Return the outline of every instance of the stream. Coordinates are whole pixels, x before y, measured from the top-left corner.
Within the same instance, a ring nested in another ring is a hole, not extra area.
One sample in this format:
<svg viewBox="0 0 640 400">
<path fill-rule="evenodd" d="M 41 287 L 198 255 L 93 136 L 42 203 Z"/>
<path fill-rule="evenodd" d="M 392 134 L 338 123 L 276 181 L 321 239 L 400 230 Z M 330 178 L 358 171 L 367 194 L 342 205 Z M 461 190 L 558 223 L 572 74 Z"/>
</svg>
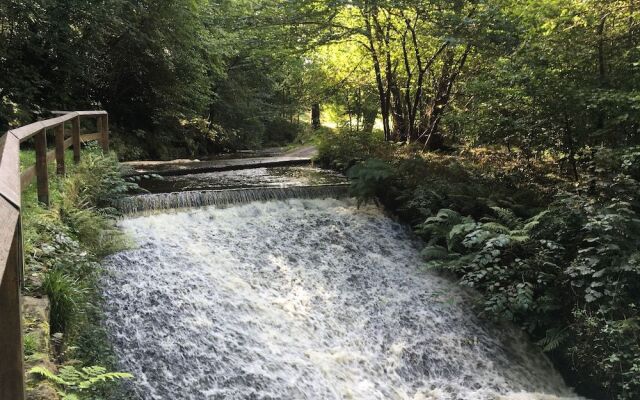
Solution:
<svg viewBox="0 0 640 400">
<path fill-rule="evenodd" d="M 544 400 L 575 397 L 549 362 L 520 331 L 510 326 L 498 326 L 479 319 L 471 306 L 472 295 L 442 275 L 421 269 L 420 246 L 407 227 L 395 222 L 376 206 L 357 207 L 353 199 L 309 198 L 249 202 L 245 204 L 196 208 L 127 217 L 119 224 L 135 243 L 135 248 L 107 257 L 101 285 L 105 302 L 106 324 L 122 369 L 136 375 L 128 389 L 140 399 L 287 399 Z"/>
</svg>

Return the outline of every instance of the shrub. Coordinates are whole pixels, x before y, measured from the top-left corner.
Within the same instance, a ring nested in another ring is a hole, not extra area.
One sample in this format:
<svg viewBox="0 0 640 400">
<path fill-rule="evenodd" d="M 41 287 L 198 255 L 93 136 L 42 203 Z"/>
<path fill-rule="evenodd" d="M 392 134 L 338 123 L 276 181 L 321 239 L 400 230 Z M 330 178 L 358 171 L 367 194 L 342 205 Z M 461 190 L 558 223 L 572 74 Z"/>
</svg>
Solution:
<svg viewBox="0 0 640 400">
<path fill-rule="evenodd" d="M 47 272 L 43 284 L 43 290 L 50 300 L 50 323 L 51 331 L 55 333 L 67 333 L 72 323 L 80 317 L 86 297 L 86 290 L 79 281 L 63 271 L 52 269 Z"/>
<path fill-rule="evenodd" d="M 263 145 L 270 146 L 276 146 L 290 144 L 303 130 L 301 124 L 282 118 L 276 118 L 266 122 L 263 143 Z"/>
<path fill-rule="evenodd" d="M 428 267 L 452 271 L 459 276 L 461 284 L 479 290 L 483 295 L 480 305 L 483 313 L 492 318 L 509 320 L 520 324 L 547 350 L 573 368 L 575 381 L 586 388 L 596 383 L 613 398 L 632 399 L 640 395 L 640 381 L 637 374 L 640 358 L 640 309 L 640 210 L 631 208 L 629 203 L 614 198 L 604 203 L 594 203 L 590 198 L 565 194 L 544 211 L 528 220 L 520 221 L 512 213 L 498 208 L 478 222 L 451 210 L 442 210 L 419 225 L 417 231 L 428 243 L 423 252 Z"/>
<path fill-rule="evenodd" d="M 102 256 L 127 247 L 127 241 L 119 230 L 115 227 L 115 223 L 111 216 L 117 212 L 110 207 L 112 203 L 128 192 L 137 188 L 136 184 L 125 181 L 121 176 L 119 164 L 113 155 L 103 156 L 98 149 L 84 153 L 81 162 L 68 177 L 64 180 L 60 194 L 59 206 L 60 218 L 69 229 L 70 234 L 74 236 L 94 254 Z"/>
<path fill-rule="evenodd" d="M 637 147 L 615 152 L 605 149 L 589 150 L 581 161 L 582 179 L 577 185 L 565 185 L 539 166 L 526 167 L 520 160 L 492 163 L 479 154 L 439 155 L 396 151 L 392 157 L 370 157 L 371 152 L 352 138 L 337 137 L 330 140 L 322 157 L 327 157 L 325 165 L 342 166 L 357 163 L 349 172 L 354 193 L 360 200 L 379 199 L 413 225 L 426 244 L 422 254 L 428 267 L 451 272 L 458 277 L 460 283 L 479 291 L 478 305 L 480 313 L 489 318 L 512 321 L 524 328 L 540 346 L 551 355 L 570 383 L 590 397 L 627 400 L 640 398 L 640 184 L 639 177 L 640 153 Z M 358 160 L 366 157 L 379 159 L 363 162 Z M 502 160 L 499 156 L 492 154 L 490 160 Z"/>
<path fill-rule="evenodd" d="M 387 163 L 381 160 L 371 159 L 363 163 L 357 164 L 349 169 L 347 174 L 351 181 L 350 191 L 358 200 L 358 204 L 372 200 L 377 201 L 377 195 L 382 192 L 389 183 L 389 181 L 393 175 L 392 167 Z"/>
<path fill-rule="evenodd" d="M 108 372 L 104 367 L 98 366 L 85 367 L 78 369 L 72 366 L 65 366 L 61 368 L 58 375 L 43 367 L 38 366 L 32 368 L 28 373 L 37 375 L 56 385 L 58 394 L 65 400 L 96 399 L 95 395 L 99 394 L 101 387 L 113 381 L 132 378 L 132 374 L 120 372 Z"/>
<path fill-rule="evenodd" d="M 116 210 L 110 207 L 111 202 L 137 186 L 121 179 L 118 163 L 112 155 L 103 156 L 97 147 L 91 146 L 82 153 L 82 161 L 77 166 L 69 162 L 69 172 L 66 178 L 51 174 L 50 181 L 51 206 L 46 208 L 37 203 L 34 185 L 23 192 L 23 234 L 26 266 L 25 285 L 28 292 L 36 296 L 48 295 L 51 303 L 50 324 L 52 333 L 64 333 L 54 347 L 55 357 L 59 360 L 73 358 L 85 365 L 101 364 L 113 367 L 115 359 L 101 324 L 101 313 L 96 306 L 99 302 L 96 283 L 99 272 L 98 257 L 128 245 L 126 238 L 115 226 Z M 118 389 L 99 385 L 85 398 L 101 398 Z"/>
<path fill-rule="evenodd" d="M 345 172 L 359 161 L 363 161 L 370 158 L 375 158 L 383 160 L 390 160 L 393 154 L 393 150 L 390 144 L 384 141 L 382 137 L 376 133 L 353 132 L 343 131 L 344 132 L 330 133 L 323 137 L 318 145 L 318 152 L 317 161 L 320 165 Z"/>
</svg>

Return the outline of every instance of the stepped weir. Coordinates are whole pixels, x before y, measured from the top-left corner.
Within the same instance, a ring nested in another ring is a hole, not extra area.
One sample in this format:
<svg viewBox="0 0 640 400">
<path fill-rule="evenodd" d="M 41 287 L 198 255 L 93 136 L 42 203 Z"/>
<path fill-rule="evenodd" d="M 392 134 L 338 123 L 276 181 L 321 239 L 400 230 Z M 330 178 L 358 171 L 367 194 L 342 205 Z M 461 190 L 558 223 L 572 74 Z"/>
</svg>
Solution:
<svg viewBox="0 0 640 400">
<path fill-rule="evenodd" d="M 277 187 L 239 188 L 234 189 L 194 191 L 148 194 L 128 197 L 115 202 L 115 207 L 125 214 L 147 213 L 152 211 L 211 206 L 216 206 L 220 207 L 243 204 L 259 201 L 274 201 L 290 199 L 333 198 L 345 198 L 348 194 L 348 184 L 321 184 L 323 185 L 303 186 Z"/>
<path fill-rule="evenodd" d="M 254 181 L 243 186 L 234 174 L 232 190 L 219 189 L 219 175 L 195 178 L 199 190 L 141 195 L 124 200 L 118 207 L 128 214 L 119 225 L 136 242 L 136 247 L 106 258 L 102 283 L 107 329 L 119 359 L 120 369 L 135 374 L 123 398 L 169 400 L 223 399 L 486 400 L 551 400 L 576 398 L 547 359 L 517 328 L 507 325 L 497 326 L 478 317 L 473 309 L 474 295 L 438 273 L 421 268 L 420 244 L 408 228 L 390 219 L 381 209 L 370 204 L 358 208 L 343 182 L 310 183 L 295 173 L 296 186 L 272 171 L 261 171 L 272 187 L 254 187 Z M 171 213 L 157 211 L 179 208 Z M 172 188 L 177 182 L 166 182 Z"/>
</svg>

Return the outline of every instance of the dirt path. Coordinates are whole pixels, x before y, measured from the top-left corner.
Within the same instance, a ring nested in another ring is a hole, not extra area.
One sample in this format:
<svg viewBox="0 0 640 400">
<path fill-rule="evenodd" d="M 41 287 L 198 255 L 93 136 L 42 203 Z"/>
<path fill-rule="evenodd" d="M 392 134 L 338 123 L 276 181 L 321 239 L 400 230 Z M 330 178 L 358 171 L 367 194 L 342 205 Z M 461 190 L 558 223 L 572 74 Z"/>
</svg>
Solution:
<svg viewBox="0 0 640 400">
<path fill-rule="evenodd" d="M 317 154 L 317 150 L 315 146 L 305 146 L 294 149 L 289 151 L 284 154 L 285 156 L 294 157 L 307 157 L 312 158 L 316 156 Z"/>
</svg>

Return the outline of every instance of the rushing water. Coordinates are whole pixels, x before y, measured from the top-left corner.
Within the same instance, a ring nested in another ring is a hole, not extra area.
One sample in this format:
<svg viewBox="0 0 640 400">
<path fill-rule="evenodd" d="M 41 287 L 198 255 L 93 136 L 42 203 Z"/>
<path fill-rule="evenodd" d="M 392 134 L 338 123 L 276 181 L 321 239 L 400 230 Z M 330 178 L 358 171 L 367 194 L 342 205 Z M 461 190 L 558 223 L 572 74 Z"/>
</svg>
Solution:
<svg viewBox="0 0 640 400">
<path fill-rule="evenodd" d="M 160 210 L 200 207 L 209 205 L 224 206 L 250 203 L 257 201 L 265 201 L 282 200 L 296 198 L 302 199 L 309 198 L 324 198 L 329 197 L 336 198 L 348 196 L 348 184 L 325 184 L 323 185 L 302 186 L 241 188 L 225 190 L 214 190 L 192 191 L 147 194 L 129 197 L 119 200 L 115 203 L 116 208 L 126 214 L 148 213 Z"/>
<path fill-rule="evenodd" d="M 548 399 L 571 395 L 551 366 L 515 329 L 489 326 L 479 320 L 469 306 L 468 296 L 453 283 L 431 272 L 421 272 L 418 248 L 406 229 L 373 207 L 356 208 L 352 200 L 295 200 L 260 202 L 226 208 L 206 208 L 125 219 L 120 225 L 137 243 L 137 248 L 111 256 L 105 263 L 107 271 L 103 279 L 108 329 L 124 369 L 136 375 L 131 389 L 142 399 L 481 399 Z"/>
</svg>

